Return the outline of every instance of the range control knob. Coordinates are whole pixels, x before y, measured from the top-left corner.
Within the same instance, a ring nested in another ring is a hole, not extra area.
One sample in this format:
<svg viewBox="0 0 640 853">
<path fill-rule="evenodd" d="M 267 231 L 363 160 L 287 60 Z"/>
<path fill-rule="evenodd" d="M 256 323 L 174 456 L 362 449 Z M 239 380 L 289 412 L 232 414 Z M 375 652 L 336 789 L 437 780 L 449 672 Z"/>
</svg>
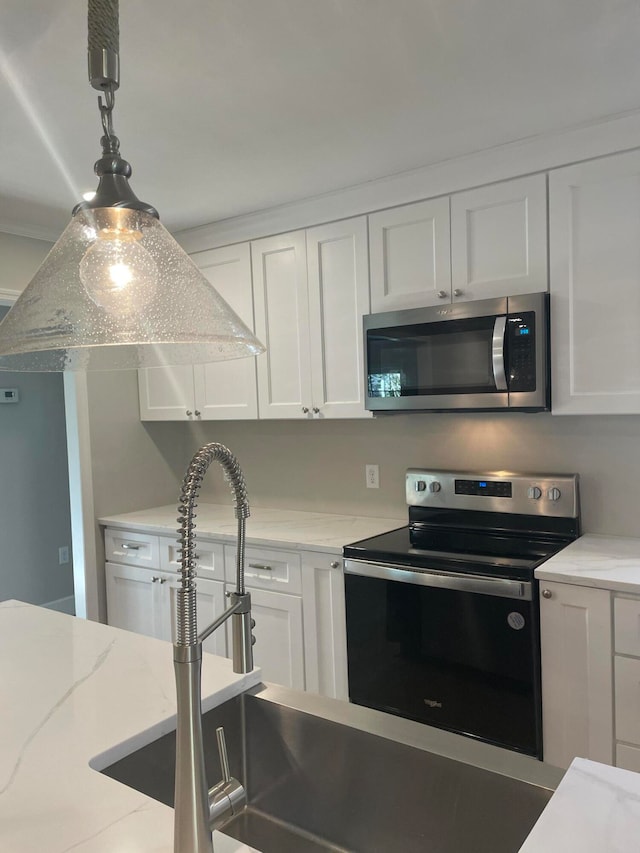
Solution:
<svg viewBox="0 0 640 853">
<path fill-rule="evenodd" d="M 542 491 L 540 487 L 536 486 L 532 486 L 528 488 L 528 497 L 531 499 L 536 500 L 540 499 L 542 495 Z"/>
<path fill-rule="evenodd" d="M 548 499 L 552 501 L 556 501 L 560 499 L 561 495 L 560 489 L 556 487 L 553 487 L 548 490 L 547 495 Z"/>
<path fill-rule="evenodd" d="M 415 481 L 415 489 L 417 492 L 421 492 L 426 490 L 426 482 L 422 480 L 419 480 Z"/>
<path fill-rule="evenodd" d="M 430 493 L 438 493 L 441 489 L 441 484 L 437 481 L 432 481 L 431 483 L 430 481 L 428 488 Z"/>
</svg>

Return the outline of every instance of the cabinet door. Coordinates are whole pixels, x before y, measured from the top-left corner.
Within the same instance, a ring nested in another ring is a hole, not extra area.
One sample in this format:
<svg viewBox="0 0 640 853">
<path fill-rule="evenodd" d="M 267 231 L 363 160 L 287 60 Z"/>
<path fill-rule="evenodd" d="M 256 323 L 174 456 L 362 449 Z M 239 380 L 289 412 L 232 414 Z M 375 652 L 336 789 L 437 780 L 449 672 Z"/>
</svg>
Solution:
<svg viewBox="0 0 640 853">
<path fill-rule="evenodd" d="M 312 416 L 306 250 L 304 230 L 257 241 L 251 244 L 254 289 L 254 301 L 257 336 L 268 350 L 257 358 L 259 410 L 260 418 L 299 418 Z"/>
<path fill-rule="evenodd" d="M 376 312 L 427 306 L 451 301 L 450 226 L 449 197 L 445 197 L 382 211 L 369 216 L 370 263 L 371 277 L 371 311 Z"/>
<path fill-rule="evenodd" d="M 224 591 L 224 583 L 205 579 L 199 577 L 196 582 L 196 601 L 198 633 L 206 628 L 224 611 L 226 602 Z M 174 642 L 176 635 L 176 593 L 180 586 L 179 581 L 174 577 L 170 577 L 168 582 L 165 586 L 165 595 L 163 603 L 163 638 Z M 222 626 L 205 640 L 203 647 L 204 651 L 227 657 L 226 629 Z"/>
<path fill-rule="evenodd" d="M 335 554 L 303 552 L 302 556 L 303 610 L 306 689 L 329 697 L 348 700 L 345 602 L 341 552 Z"/>
<path fill-rule="evenodd" d="M 364 383 L 362 318 L 369 310 L 369 290 L 366 216 L 309 229 L 306 233 L 308 275 L 313 413 L 319 417 L 372 417 L 364 408 Z"/>
<path fill-rule="evenodd" d="M 263 680 L 293 688 L 304 690 L 305 686 L 302 617 L 302 604 L 301 597 L 257 589 L 250 589 L 252 614 L 256 624 L 253 632 L 256 638 L 254 649 L 254 657 L 255 665 L 261 667 Z"/>
<path fill-rule="evenodd" d="M 547 200 L 545 175 L 536 175 L 527 178 L 499 183 L 451 196 L 451 253 L 453 301 L 465 301 L 544 291 L 548 290 L 547 255 Z"/>
<path fill-rule="evenodd" d="M 543 707 L 543 739 L 544 761 L 565 769 L 576 756 L 611 764 L 613 756 L 611 598 L 609 591 L 585 587 L 540 581 L 542 695 Z"/>
<path fill-rule="evenodd" d="M 195 420 L 195 399 L 193 365 L 167 365 L 165 366 L 142 369 L 138 370 L 140 417 L 142 421 Z"/>
<path fill-rule="evenodd" d="M 162 634 L 160 612 L 161 608 L 159 574 L 150 569 L 111 563 L 107 563 L 105 568 L 106 578 L 107 610 L 107 621 L 109 625 L 158 638 Z"/>
<path fill-rule="evenodd" d="M 630 152 L 550 172 L 549 180 L 552 355 L 552 410 L 554 414 L 620 414 L 640 412 L 640 336 L 637 331 L 640 314 L 640 264 L 637 257 L 640 240 L 640 152 Z"/>
<path fill-rule="evenodd" d="M 194 366 L 195 408 L 202 420 L 241 419 L 257 419 L 257 392 L 256 365 L 254 357 Z M 244 243 L 194 254 L 192 258 L 207 279 L 246 325 L 254 332 L 253 301 L 250 250 L 249 243 Z"/>
</svg>

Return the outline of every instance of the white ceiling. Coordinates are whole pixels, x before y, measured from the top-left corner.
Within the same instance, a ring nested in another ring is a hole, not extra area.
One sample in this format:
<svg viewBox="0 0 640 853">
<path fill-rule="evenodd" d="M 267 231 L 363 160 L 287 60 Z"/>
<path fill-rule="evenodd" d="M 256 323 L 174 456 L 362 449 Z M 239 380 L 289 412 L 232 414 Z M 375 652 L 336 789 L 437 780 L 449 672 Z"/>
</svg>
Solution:
<svg viewBox="0 0 640 853">
<path fill-rule="evenodd" d="M 138 196 L 157 207 L 166 226 L 178 230 L 327 192 L 518 139 L 640 108 L 640 0 L 179 0 L 122 0 L 120 13 L 122 85 L 116 101 L 115 130 L 134 169 L 132 185 Z M 54 237 L 63 229 L 81 192 L 96 187 L 91 167 L 99 154 L 100 125 L 94 95 L 86 79 L 86 8 L 83 0 L 0 0 L 0 230 Z"/>
</svg>

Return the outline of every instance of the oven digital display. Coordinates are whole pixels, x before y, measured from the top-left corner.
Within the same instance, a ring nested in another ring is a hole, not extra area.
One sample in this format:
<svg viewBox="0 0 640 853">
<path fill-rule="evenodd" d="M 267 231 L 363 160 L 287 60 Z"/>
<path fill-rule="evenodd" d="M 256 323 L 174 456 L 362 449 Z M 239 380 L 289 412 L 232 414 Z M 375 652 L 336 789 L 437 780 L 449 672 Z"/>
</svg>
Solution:
<svg viewBox="0 0 640 853">
<path fill-rule="evenodd" d="M 508 481 L 461 480 L 455 479 L 455 494 L 464 495 L 483 496 L 512 498 L 512 483 Z"/>
</svg>

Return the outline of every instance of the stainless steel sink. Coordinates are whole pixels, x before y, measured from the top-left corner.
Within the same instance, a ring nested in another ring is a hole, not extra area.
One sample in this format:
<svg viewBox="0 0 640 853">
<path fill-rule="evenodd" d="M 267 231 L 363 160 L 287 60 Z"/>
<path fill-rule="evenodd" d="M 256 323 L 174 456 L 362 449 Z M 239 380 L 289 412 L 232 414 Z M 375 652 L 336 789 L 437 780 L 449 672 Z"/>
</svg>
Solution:
<svg viewBox="0 0 640 853">
<path fill-rule="evenodd" d="M 249 805 L 225 823 L 221 831 L 266 853 L 319 853 L 323 851 L 349 851 L 367 853 L 516 853 L 552 794 L 552 789 L 448 758 L 290 706 L 281 700 L 294 692 L 260 686 L 203 715 L 204 735 L 209 785 L 218 781 L 219 773 L 215 728 L 224 725 L 231 773 L 246 785 Z M 175 734 L 169 734 L 102 770 L 106 774 L 172 807 L 175 751 Z M 353 706 L 333 702 L 347 718 Z M 369 711 L 369 720 L 388 716 Z M 320 700 L 320 707 L 328 708 L 331 700 Z"/>
</svg>

